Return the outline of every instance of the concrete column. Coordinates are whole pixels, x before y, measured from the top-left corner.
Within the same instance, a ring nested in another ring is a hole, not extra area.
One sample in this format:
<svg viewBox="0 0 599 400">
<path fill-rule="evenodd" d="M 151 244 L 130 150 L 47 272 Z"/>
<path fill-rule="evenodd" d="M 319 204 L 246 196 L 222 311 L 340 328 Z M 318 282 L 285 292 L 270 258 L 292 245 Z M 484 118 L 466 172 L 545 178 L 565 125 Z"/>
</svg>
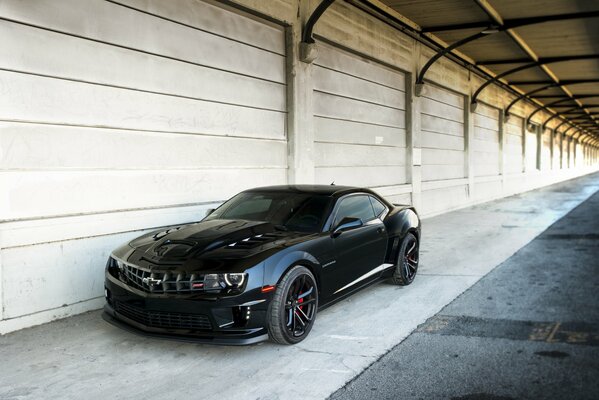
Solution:
<svg viewBox="0 0 599 400">
<path fill-rule="evenodd" d="M 406 172 L 408 181 L 412 186 L 412 203 L 417 209 L 421 206 L 422 176 L 421 125 L 421 97 L 415 95 L 415 83 L 417 74 L 419 70 L 419 64 L 421 47 L 420 43 L 414 42 L 412 71 L 406 75 L 406 79 L 409 83 L 406 87 L 406 148 L 407 157 L 406 160 Z M 425 84 L 422 90 L 426 92 L 427 88 Z"/>
<path fill-rule="evenodd" d="M 300 61 L 301 28 L 310 15 L 311 11 L 309 1 L 299 1 L 299 13 L 298 17 L 291 26 L 287 28 L 286 34 L 287 52 L 287 103 L 288 115 L 287 128 L 288 150 L 288 183 L 292 184 L 307 183 L 314 183 L 314 138 L 312 93 L 313 89 L 312 76 L 313 64 Z"/>
<path fill-rule="evenodd" d="M 527 161 L 526 156 L 527 142 L 526 138 L 527 130 L 526 118 L 522 118 L 522 152 L 521 156 L 522 162 L 522 172 L 526 174 L 527 168 Z"/>
<path fill-rule="evenodd" d="M 468 181 L 468 187 L 469 197 L 472 201 L 474 197 L 475 186 L 474 179 L 474 154 L 473 150 L 474 136 L 474 120 L 473 113 L 471 110 L 471 96 L 464 96 L 464 127 L 465 157 L 465 174 Z"/>
<path fill-rule="evenodd" d="M 540 126 L 535 126 L 536 132 L 537 141 L 536 162 L 536 167 L 539 172 L 542 168 L 542 153 L 543 139 L 542 134 L 543 134 L 542 130 Z"/>
<path fill-rule="evenodd" d="M 566 144 L 567 150 L 567 167 L 568 169 L 571 168 L 571 137 L 568 137 L 566 138 L 567 142 L 567 146 Z"/>
<path fill-rule="evenodd" d="M 505 166 L 506 162 L 505 157 L 505 142 L 506 138 L 505 131 L 505 121 L 503 117 L 503 110 L 498 110 L 499 116 L 498 122 L 499 146 L 499 174 L 501 175 L 502 191 L 505 186 Z"/>
<path fill-rule="evenodd" d="M 559 168 L 562 169 L 563 169 L 563 144 L 564 134 L 559 134 L 559 143 L 560 153 Z"/>
<path fill-rule="evenodd" d="M 552 170 L 555 169 L 554 163 L 555 145 L 555 130 L 551 129 L 550 132 L 550 158 L 551 162 L 550 163 L 550 167 Z"/>
</svg>

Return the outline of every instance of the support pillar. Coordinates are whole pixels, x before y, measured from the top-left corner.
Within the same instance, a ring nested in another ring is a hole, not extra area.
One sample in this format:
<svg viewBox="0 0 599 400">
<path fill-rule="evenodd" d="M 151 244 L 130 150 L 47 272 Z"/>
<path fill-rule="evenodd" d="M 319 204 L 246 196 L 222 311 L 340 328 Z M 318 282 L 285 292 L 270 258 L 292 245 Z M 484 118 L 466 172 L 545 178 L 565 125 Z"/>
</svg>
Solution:
<svg viewBox="0 0 599 400">
<path fill-rule="evenodd" d="M 564 156 L 563 151 L 563 146 L 564 134 L 562 133 L 563 134 L 559 134 L 559 143 L 560 153 L 559 168 L 561 169 L 565 168 L 563 166 L 563 160 Z"/>
<path fill-rule="evenodd" d="M 412 203 L 417 209 L 421 206 L 422 180 L 422 165 L 421 132 L 421 99 L 416 93 L 417 88 L 416 79 L 419 69 L 419 64 L 421 47 L 420 43 L 415 42 L 414 45 L 412 71 L 405 76 L 409 84 L 406 88 L 406 125 L 407 129 L 406 144 L 406 171 L 408 182 L 412 187 Z M 426 91 L 425 87 L 421 90 Z"/>
<path fill-rule="evenodd" d="M 542 167 L 542 149 L 543 143 L 542 130 L 540 126 L 535 126 L 537 141 L 536 162 L 536 166 L 537 170 L 541 171 Z"/>
<path fill-rule="evenodd" d="M 527 139 L 526 141 L 527 133 L 527 127 L 526 118 L 522 118 L 521 130 L 522 132 L 522 152 L 521 156 L 522 162 L 522 172 L 525 173 L 527 172 L 527 160 L 526 156 L 527 146 Z"/>
<path fill-rule="evenodd" d="M 473 112 L 471 109 L 471 96 L 464 96 L 464 127 L 465 157 L 465 175 L 468 180 L 468 191 L 470 200 L 474 199 L 475 190 L 474 173 L 474 153 L 473 149 L 474 139 L 474 130 L 475 132 Z"/>
<path fill-rule="evenodd" d="M 505 187 L 505 166 L 506 162 L 505 155 L 505 142 L 506 138 L 505 129 L 505 118 L 503 118 L 503 114 L 502 110 L 498 110 L 499 115 L 498 131 L 499 139 L 498 137 L 499 145 L 499 174 L 501 175 L 502 191 Z"/>
<path fill-rule="evenodd" d="M 550 130 L 550 169 L 555 169 L 554 155 L 555 153 L 555 130 L 551 129 Z"/>
<path fill-rule="evenodd" d="M 310 1 L 299 1 L 299 15 L 295 22 L 286 30 L 287 72 L 287 101 L 288 115 L 287 128 L 288 150 L 288 170 L 287 179 L 289 184 L 314 183 L 314 138 L 313 115 L 313 80 L 312 76 L 313 70 L 313 63 L 300 62 L 300 46 L 302 34 L 301 29 L 311 15 Z"/>
</svg>

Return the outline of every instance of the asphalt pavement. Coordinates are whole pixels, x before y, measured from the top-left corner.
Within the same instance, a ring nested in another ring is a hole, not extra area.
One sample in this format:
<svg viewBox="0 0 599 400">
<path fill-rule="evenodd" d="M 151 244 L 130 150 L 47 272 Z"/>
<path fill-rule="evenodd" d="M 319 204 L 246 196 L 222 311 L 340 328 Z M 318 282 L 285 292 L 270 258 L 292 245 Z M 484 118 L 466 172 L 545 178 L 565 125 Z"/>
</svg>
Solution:
<svg viewBox="0 0 599 400">
<path fill-rule="evenodd" d="M 599 399 L 599 192 L 577 207 L 423 324 L 405 340 L 330 397 L 335 400 L 364 399 L 438 399 L 467 400 L 550 399 Z"/>
</svg>

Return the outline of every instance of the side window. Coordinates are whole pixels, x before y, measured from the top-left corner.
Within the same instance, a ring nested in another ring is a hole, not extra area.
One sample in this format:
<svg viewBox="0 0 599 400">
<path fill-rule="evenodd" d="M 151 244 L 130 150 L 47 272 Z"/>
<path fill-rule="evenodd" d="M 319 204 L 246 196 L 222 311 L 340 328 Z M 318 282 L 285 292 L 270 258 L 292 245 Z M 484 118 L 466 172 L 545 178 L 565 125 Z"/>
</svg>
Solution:
<svg viewBox="0 0 599 400">
<path fill-rule="evenodd" d="M 352 196 L 342 199 L 339 205 L 334 224 L 335 227 L 343 218 L 348 217 L 360 218 L 364 223 L 375 218 L 374 212 L 368 196 L 364 195 L 359 195 L 355 196 Z"/>
<path fill-rule="evenodd" d="M 386 206 L 384 205 L 374 197 L 370 196 L 370 199 L 376 216 L 379 217 L 380 217 L 382 213 L 386 210 Z"/>
</svg>

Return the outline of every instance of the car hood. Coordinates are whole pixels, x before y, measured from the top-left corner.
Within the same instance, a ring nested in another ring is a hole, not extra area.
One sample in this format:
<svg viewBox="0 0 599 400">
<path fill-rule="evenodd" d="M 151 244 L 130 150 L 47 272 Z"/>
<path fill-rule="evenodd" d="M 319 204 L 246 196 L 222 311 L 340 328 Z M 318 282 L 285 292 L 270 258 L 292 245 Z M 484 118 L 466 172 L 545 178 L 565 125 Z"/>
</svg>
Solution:
<svg viewBox="0 0 599 400">
<path fill-rule="evenodd" d="M 224 220 L 216 219 L 173 227 L 144 235 L 132 241 L 129 245 L 135 249 L 136 258 L 159 264 L 177 264 L 187 260 L 210 259 L 231 259 L 246 258 L 277 247 L 294 244 L 314 235 L 295 232 L 284 231 L 267 222 L 240 220 Z"/>
</svg>

